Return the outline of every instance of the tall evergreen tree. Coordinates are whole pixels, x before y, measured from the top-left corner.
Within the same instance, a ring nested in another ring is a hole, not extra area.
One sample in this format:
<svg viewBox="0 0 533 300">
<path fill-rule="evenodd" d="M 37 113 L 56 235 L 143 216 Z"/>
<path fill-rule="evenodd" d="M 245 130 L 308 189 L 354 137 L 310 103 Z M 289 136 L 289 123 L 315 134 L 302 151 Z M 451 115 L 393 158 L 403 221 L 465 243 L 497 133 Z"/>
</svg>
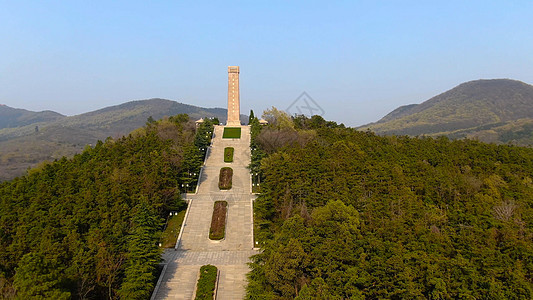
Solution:
<svg viewBox="0 0 533 300">
<path fill-rule="evenodd" d="M 253 119 L 255 118 L 253 110 L 250 110 L 250 112 L 248 124 L 251 124 Z"/>
<path fill-rule="evenodd" d="M 134 225 L 128 239 L 127 246 L 129 250 L 126 260 L 125 276 L 120 289 L 118 293 L 122 299 L 149 299 L 150 293 L 154 286 L 156 267 L 161 259 L 161 253 L 160 249 L 156 244 L 157 238 L 156 233 L 160 223 L 160 219 L 155 212 L 151 210 L 146 200 L 141 199 L 140 204 L 134 209 L 135 215 L 133 220 Z"/>
<path fill-rule="evenodd" d="M 60 276 L 61 268 L 56 260 L 51 260 L 46 258 L 41 253 L 31 252 L 23 256 L 16 271 L 14 279 L 14 284 L 17 294 L 16 299 L 70 299 L 71 293 L 62 289 L 61 287 Z"/>
</svg>

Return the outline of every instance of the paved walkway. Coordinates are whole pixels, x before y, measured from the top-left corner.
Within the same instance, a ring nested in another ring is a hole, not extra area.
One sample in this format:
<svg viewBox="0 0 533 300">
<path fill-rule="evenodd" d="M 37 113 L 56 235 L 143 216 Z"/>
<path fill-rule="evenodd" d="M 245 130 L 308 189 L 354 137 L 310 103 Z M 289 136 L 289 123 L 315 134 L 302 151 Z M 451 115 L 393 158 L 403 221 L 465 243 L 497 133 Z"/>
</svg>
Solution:
<svg viewBox="0 0 533 300">
<path fill-rule="evenodd" d="M 220 271 L 220 275 L 217 296 L 218 300 L 227 300 L 244 299 L 246 280 L 245 276 L 249 269 L 247 265 L 250 256 L 257 253 L 253 248 L 253 220 L 251 186 L 250 175 L 247 166 L 250 162 L 250 134 L 248 126 L 242 126 L 241 139 L 222 139 L 223 126 L 215 126 L 215 135 L 206 160 L 201 176 L 197 195 L 186 195 L 189 202 L 189 212 L 185 221 L 179 250 L 167 250 L 163 256 L 166 266 L 164 275 L 153 299 L 192 299 L 200 267 L 207 264 L 215 265 Z M 209 241 L 209 231 L 214 202 L 220 200 L 228 201 L 228 214 L 225 239 L 220 241 Z M 218 179 L 220 167 L 231 166 L 233 170 L 232 189 L 227 191 L 218 190 Z M 223 156 L 225 147 L 234 147 L 234 163 L 224 163 Z"/>
</svg>

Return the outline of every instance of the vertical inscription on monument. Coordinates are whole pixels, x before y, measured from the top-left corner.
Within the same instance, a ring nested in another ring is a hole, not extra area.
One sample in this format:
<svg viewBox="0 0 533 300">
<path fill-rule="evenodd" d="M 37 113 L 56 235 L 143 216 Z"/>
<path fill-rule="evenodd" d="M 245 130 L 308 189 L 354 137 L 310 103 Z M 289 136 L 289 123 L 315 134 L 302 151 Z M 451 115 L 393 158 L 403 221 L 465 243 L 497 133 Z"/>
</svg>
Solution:
<svg viewBox="0 0 533 300">
<path fill-rule="evenodd" d="M 240 110 L 239 87 L 239 66 L 229 66 L 228 69 L 228 114 L 227 121 L 226 125 L 233 126 L 241 126 L 240 119 Z"/>
</svg>

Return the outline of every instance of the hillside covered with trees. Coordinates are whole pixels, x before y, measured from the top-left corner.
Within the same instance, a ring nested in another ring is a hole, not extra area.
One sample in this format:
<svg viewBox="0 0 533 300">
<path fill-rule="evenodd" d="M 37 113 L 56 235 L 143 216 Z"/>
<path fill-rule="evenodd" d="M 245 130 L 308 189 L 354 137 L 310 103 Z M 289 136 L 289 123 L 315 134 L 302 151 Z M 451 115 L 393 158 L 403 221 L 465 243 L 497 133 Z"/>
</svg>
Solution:
<svg viewBox="0 0 533 300">
<path fill-rule="evenodd" d="M 9 107 L 5 105 L 0 104 L 0 129 L 9 128 L 19 127 L 33 124 L 37 123 L 50 122 L 66 117 L 58 113 L 51 111 L 47 111 L 35 112 L 22 109 L 18 109 Z"/>
<path fill-rule="evenodd" d="M 105 140 L 108 136 L 118 139 L 136 129 L 143 126 L 147 119 L 151 117 L 156 120 L 170 115 L 187 114 L 193 121 L 202 118 L 216 118 L 224 122 L 227 113 L 226 109 L 218 108 L 204 108 L 163 99 L 149 99 L 147 100 L 131 101 L 126 103 L 97 110 L 79 115 L 66 117 L 52 112 L 30 112 L 5 106 L 0 106 L 0 181 L 8 180 L 24 174 L 29 167 L 33 167 L 44 161 L 53 161 L 64 156 L 70 157 L 82 152 L 87 145 L 95 145 L 98 140 Z"/>
<path fill-rule="evenodd" d="M 434 137 L 444 135 L 454 139 L 465 138 L 477 139 L 481 141 L 495 143 L 510 143 L 518 145 L 533 145 L 533 86 L 519 81 L 507 79 L 492 79 L 490 80 L 478 80 L 467 82 L 432 98 L 420 104 L 414 104 L 402 106 L 396 109 L 377 122 L 362 126 L 361 130 L 369 129 L 379 134 L 394 135 L 408 135 L 415 136 L 419 135 L 434 136 Z"/>
<path fill-rule="evenodd" d="M 405 136 L 378 136 L 373 133 L 346 128 L 318 117 L 293 119 L 274 109 L 264 115 L 271 124 L 263 129 L 252 119 L 252 170 L 261 172 L 261 194 L 255 202 L 256 239 L 265 251 L 254 257 L 246 299 L 532 299 L 533 292 L 533 149 L 514 146 L 487 144 L 470 140 L 451 141 L 447 138 L 413 138 Z"/>
<path fill-rule="evenodd" d="M 254 205 L 256 240 L 264 251 L 252 259 L 247 299 L 532 299 L 533 292 L 533 148 L 488 144 L 470 140 L 451 141 L 447 138 L 412 138 L 404 136 L 379 136 L 326 121 L 320 117 L 290 117 L 274 108 L 262 115 L 270 124 L 263 128 L 255 117 L 251 117 L 252 153 L 251 169 L 255 186 L 261 193 Z M 157 121 L 151 120 L 142 128 L 121 139 L 102 141 L 71 158 L 43 164 L 26 175 L 0 184 L 0 292 L 6 299 L 148 299 L 156 279 L 157 264 L 160 260 L 159 235 L 169 211 L 182 211 L 186 206 L 180 198 L 180 188 L 197 184 L 190 173 L 198 173 L 208 145 L 212 125 L 209 119 L 197 129 L 185 114 Z"/>
<path fill-rule="evenodd" d="M 157 265 L 161 260 L 158 236 L 170 211 L 179 211 L 185 209 L 185 203 L 180 197 L 180 187 L 195 184 L 195 179 L 190 176 L 192 172 L 197 173 L 202 163 L 209 140 L 207 133 L 212 131 L 212 125 L 209 119 L 197 130 L 187 115 L 179 115 L 158 121 L 150 120 L 147 125 L 118 140 L 109 139 L 85 150 L 71 159 L 64 158 L 31 170 L 28 175 L 0 184 L 0 296 L 7 299 L 148 299 L 157 278 Z"/>
</svg>

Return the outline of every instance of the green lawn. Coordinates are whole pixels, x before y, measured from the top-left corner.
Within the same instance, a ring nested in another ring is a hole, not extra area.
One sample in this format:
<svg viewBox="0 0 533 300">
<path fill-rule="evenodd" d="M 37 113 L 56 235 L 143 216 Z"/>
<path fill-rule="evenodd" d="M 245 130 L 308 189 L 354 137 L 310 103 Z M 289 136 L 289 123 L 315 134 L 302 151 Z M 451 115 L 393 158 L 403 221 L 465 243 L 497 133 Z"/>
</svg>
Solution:
<svg viewBox="0 0 533 300">
<path fill-rule="evenodd" d="M 261 191 L 260 186 L 258 185 L 253 185 L 252 188 L 252 193 L 260 193 Z"/>
<path fill-rule="evenodd" d="M 175 246 L 183 221 L 185 216 L 186 210 L 181 210 L 178 214 L 173 216 L 169 218 L 167 226 L 163 232 L 161 238 L 162 247 L 167 248 L 171 248 Z"/>
<path fill-rule="evenodd" d="M 229 162 L 233 162 L 234 147 L 226 147 L 224 150 L 224 162 L 231 163 Z"/>
<path fill-rule="evenodd" d="M 224 130 L 223 134 L 223 138 L 240 138 L 241 136 L 241 128 L 239 127 L 225 127 Z"/>
</svg>

